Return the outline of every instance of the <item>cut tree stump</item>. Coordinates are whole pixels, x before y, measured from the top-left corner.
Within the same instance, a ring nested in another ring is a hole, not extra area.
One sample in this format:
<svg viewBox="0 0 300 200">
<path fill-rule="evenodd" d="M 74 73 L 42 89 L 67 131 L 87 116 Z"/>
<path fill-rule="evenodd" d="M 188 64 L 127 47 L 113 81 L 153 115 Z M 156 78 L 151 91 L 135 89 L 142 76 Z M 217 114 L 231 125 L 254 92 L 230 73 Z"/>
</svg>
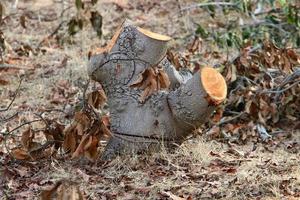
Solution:
<svg viewBox="0 0 300 200">
<path fill-rule="evenodd" d="M 162 147 L 171 147 L 175 144 L 181 144 L 188 135 L 201 124 L 205 122 L 218 104 L 222 103 L 226 97 L 227 91 L 226 83 L 221 74 L 211 67 L 204 67 L 194 74 L 186 71 L 177 71 L 166 58 L 167 44 L 172 38 L 152 32 L 135 26 L 130 22 L 126 20 L 121 26 L 113 37 L 109 44 L 98 54 L 92 56 L 88 68 L 88 73 L 91 78 L 101 84 L 108 98 L 108 105 L 110 113 L 111 129 L 113 136 L 108 143 L 102 157 L 104 159 L 109 159 L 119 154 L 131 152 L 141 152 L 156 151 Z"/>
</svg>

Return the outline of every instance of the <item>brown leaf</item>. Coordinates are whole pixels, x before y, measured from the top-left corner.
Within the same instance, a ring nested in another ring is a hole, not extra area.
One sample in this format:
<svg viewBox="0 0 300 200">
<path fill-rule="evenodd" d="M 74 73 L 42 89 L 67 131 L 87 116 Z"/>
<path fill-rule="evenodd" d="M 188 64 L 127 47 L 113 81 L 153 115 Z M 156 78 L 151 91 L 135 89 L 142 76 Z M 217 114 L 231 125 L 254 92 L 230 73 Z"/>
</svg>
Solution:
<svg viewBox="0 0 300 200">
<path fill-rule="evenodd" d="M 197 37 L 195 37 L 195 39 L 193 41 L 187 48 L 189 51 L 189 52 L 194 53 L 200 49 L 202 44 L 202 39 Z"/>
<path fill-rule="evenodd" d="M 56 194 L 58 188 L 62 183 L 62 181 L 57 182 L 52 188 L 51 188 L 47 190 L 42 190 L 41 195 L 40 193 L 41 200 L 52 200 Z"/>
<path fill-rule="evenodd" d="M 64 132 L 65 132 L 64 140 L 63 145 L 63 149 L 66 151 L 70 151 L 71 153 L 75 152 L 75 151 L 77 147 L 77 143 L 76 141 L 78 136 L 77 135 L 75 131 L 75 128 L 76 124 L 71 124 L 70 126 L 66 128 Z"/>
<path fill-rule="evenodd" d="M 173 64 L 178 71 L 180 68 L 184 68 L 183 67 L 180 62 L 179 54 L 178 53 L 174 53 L 173 51 L 168 50 L 167 53 L 167 59 L 171 62 L 172 66 Z"/>
<path fill-rule="evenodd" d="M 212 121 L 215 123 L 219 122 L 221 119 L 223 115 L 224 109 L 224 108 L 219 107 L 215 112 L 212 117 Z"/>
<path fill-rule="evenodd" d="M 88 144 L 91 139 L 92 141 L 92 137 L 90 135 L 86 134 L 87 135 L 83 135 L 83 137 L 82 137 L 80 142 L 74 153 L 72 155 L 72 159 L 77 158 L 84 153 L 84 147 Z"/>
<path fill-rule="evenodd" d="M 32 145 L 33 139 L 34 138 L 34 134 L 31 129 L 31 127 L 28 127 L 28 129 L 22 133 L 21 142 L 22 145 L 24 149 L 29 150 Z"/>
<path fill-rule="evenodd" d="M 86 128 L 90 126 L 90 120 L 89 116 L 85 113 L 81 111 L 80 112 L 76 112 L 74 116 L 74 121 L 81 125 L 83 130 L 87 129 Z M 80 133 L 77 134 L 82 135 L 81 131 Z"/>
<path fill-rule="evenodd" d="M 129 86 L 132 87 L 136 87 L 144 90 L 141 95 L 140 97 L 140 101 L 143 102 L 151 95 L 157 91 L 161 89 L 165 89 L 169 88 L 170 82 L 168 76 L 163 70 L 156 67 L 152 67 L 143 71 L 136 81 Z"/>
<path fill-rule="evenodd" d="M 11 153 L 15 159 L 22 160 L 29 160 L 31 159 L 27 151 L 28 150 L 26 150 L 22 148 L 16 148 L 14 149 L 13 149 Z"/>
<path fill-rule="evenodd" d="M 59 181 L 51 188 L 47 190 L 44 190 L 42 191 L 40 196 L 42 200 L 50 200 L 54 199 L 61 200 L 84 200 L 85 198 L 79 188 L 77 184 L 69 181 Z"/>
<path fill-rule="evenodd" d="M 104 91 L 103 90 L 103 89 L 95 91 L 94 91 L 90 93 L 87 95 L 88 103 L 92 106 L 97 109 L 101 108 L 107 100 L 107 98 Z"/>
<path fill-rule="evenodd" d="M 103 121 L 101 125 L 102 136 L 104 136 L 104 138 L 110 138 L 112 135 L 109 129 L 105 124 Z"/>
<path fill-rule="evenodd" d="M 221 170 L 227 173 L 236 173 L 237 171 L 237 169 L 233 167 L 227 167 L 229 168 L 224 168 Z"/>
<path fill-rule="evenodd" d="M 85 146 L 84 148 L 85 152 L 84 150 L 85 155 L 89 160 L 94 161 L 98 158 L 98 154 L 99 154 L 98 150 L 99 138 L 98 138 L 95 136 L 91 136 L 89 141 Z"/>
<path fill-rule="evenodd" d="M 20 23 L 23 28 L 26 29 L 26 16 L 24 15 L 23 14 L 20 18 Z"/>
<path fill-rule="evenodd" d="M 63 132 L 65 128 L 65 125 L 61 124 L 58 122 L 54 120 L 47 120 L 48 126 L 48 127 L 43 133 L 49 142 L 49 140 L 52 140 L 59 141 L 63 141 Z"/>
<path fill-rule="evenodd" d="M 110 119 L 108 115 L 105 115 L 101 117 L 101 120 L 106 127 L 109 127 L 110 125 Z"/>
<path fill-rule="evenodd" d="M 170 81 L 168 75 L 161 69 L 157 69 L 159 70 L 158 75 L 158 82 L 160 86 L 160 88 L 169 88 L 170 84 Z"/>
<path fill-rule="evenodd" d="M 0 78 L 0 85 L 8 85 L 9 83 L 10 82 L 6 80 L 1 77 Z"/>
</svg>

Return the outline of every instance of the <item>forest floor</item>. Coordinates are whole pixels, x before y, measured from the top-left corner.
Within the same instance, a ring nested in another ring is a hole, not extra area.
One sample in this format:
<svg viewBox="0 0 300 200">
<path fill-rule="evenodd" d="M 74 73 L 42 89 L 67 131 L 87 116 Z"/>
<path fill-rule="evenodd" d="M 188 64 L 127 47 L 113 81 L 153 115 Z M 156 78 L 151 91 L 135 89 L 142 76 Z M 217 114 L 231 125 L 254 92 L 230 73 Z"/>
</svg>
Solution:
<svg viewBox="0 0 300 200">
<path fill-rule="evenodd" d="M 5 131 L 10 130 L 27 121 L 31 121 L 37 118 L 37 114 L 49 110 L 42 115 L 65 124 L 70 124 L 70 114 L 82 97 L 82 82 L 88 79 L 86 68 L 88 61 L 88 52 L 105 44 L 111 37 L 116 29 L 125 18 L 131 19 L 136 25 L 173 37 L 170 47 L 182 53 L 194 40 L 194 33 L 198 24 L 205 23 L 213 26 L 227 19 L 217 15 L 213 21 L 202 9 L 179 11 L 194 2 L 187 0 L 158 0 L 136 1 L 107 0 L 99 1 L 96 7 L 103 18 L 102 35 L 100 40 L 89 24 L 73 37 L 60 44 L 53 38 L 46 39 L 64 20 L 69 19 L 77 12 L 73 1 L 35 0 L 19 0 L 17 8 L 13 6 L 13 1 L 7 0 L 3 2 L 5 9 L 4 14 L 5 20 L 0 29 L 3 33 L 6 43 L 6 52 L 3 58 L 6 64 L 0 71 L 0 96 L 2 109 L 11 102 L 21 77 L 22 81 L 16 98 L 8 111 L 0 113 L 1 120 L 11 116 L 17 111 L 19 115 L 1 124 L 0 135 L 0 199 L 39 199 L 40 193 L 59 183 L 62 190 L 70 195 L 68 199 L 79 199 L 81 193 L 87 199 L 171 199 L 175 200 L 192 199 L 300 199 L 300 132 L 290 131 L 289 136 L 283 139 L 264 142 L 245 141 L 243 144 L 211 138 L 205 130 L 198 130 L 199 134 L 186 142 L 171 153 L 164 151 L 150 155 L 125 156 L 108 162 L 98 160 L 94 163 L 66 158 L 51 158 L 33 161 L 25 161 L 13 160 L 7 152 L 16 146 L 26 126 L 11 133 L 13 137 L 1 136 Z M 197 58 L 203 63 L 216 64 L 225 60 L 228 52 L 220 52 L 218 57 L 203 55 Z M 212 53 L 219 50 L 213 43 L 202 42 L 202 46 Z M 53 34 L 67 38 L 66 27 Z M 37 130 L 43 127 L 42 121 L 30 125 Z M 230 57 L 237 55 L 238 51 L 231 51 Z M 36 139 L 43 138 L 41 133 Z"/>
</svg>

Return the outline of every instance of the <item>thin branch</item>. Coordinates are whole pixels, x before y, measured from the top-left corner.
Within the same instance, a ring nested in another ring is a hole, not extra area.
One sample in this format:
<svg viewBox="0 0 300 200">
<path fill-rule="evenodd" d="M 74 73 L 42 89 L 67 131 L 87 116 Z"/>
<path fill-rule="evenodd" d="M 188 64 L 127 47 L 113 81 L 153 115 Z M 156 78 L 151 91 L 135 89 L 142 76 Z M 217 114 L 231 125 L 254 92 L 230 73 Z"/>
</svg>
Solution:
<svg viewBox="0 0 300 200">
<path fill-rule="evenodd" d="M 263 15 L 273 13 L 278 13 L 282 11 L 282 9 L 280 8 L 272 8 L 274 9 L 265 10 L 258 12 L 254 13 L 255 16 Z"/>
<path fill-rule="evenodd" d="M 3 123 L 4 123 L 11 120 L 17 116 L 18 116 L 19 112 L 17 112 L 11 116 L 7 118 L 1 119 L 0 122 Z"/>
<path fill-rule="evenodd" d="M 3 112 L 8 111 L 15 100 L 17 95 L 18 95 L 22 81 L 22 79 L 20 79 L 19 84 L 17 90 L 16 90 L 14 95 L 13 98 L 8 106 L 4 109 L 0 109 L 0 112 Z"/>
<path fill-rule="evenodd" d="M 234 63 L 237 59 L 241 57 L 242 55 L 247 54 L 247 55 L 252 53 L 262 48 L 262 44 L 257 44 L 256 46 L 252 47 L 249 51 L 245 52 L 242 52 L 240 53 L 236 56 L 229 60 L 228 64 L 230 64 Z"/>
<path fill-rule="evenodd" d="M 45 123 L 47 128 L 49 128 L 49 124 L 47 120 L 43 118 L 42 114 L 44 113 L 38 114 L 40 113 L 34 113 L 34 115 L 38 116 L 41 120 L 42 121 Z"/>
<path fill-rule="evenodd" d="M 299 84 L 300 84 L 300 80 L 298 81 L 297 81 L 292 84 L 286 88 L 285 88 L 281 90 L 274 90 L 276 91 L 272 90 L 262 91 L 259 93 L 273 93 L 277 94 L 278 93 L 282 93 L 286 91 Z"/>
<path fill-rule="evenodd" d="M 59 30 L 63 25 L 63 24 L 67 22 L 68 21 L 62 21 L 52 32 L 49 36 L 45 37 L 38 45 L 37 48 L 40 48 L 43 43 L 47 40 L 53 37 Z"/>
<path fill-rule="evenodd" d="M 62 143 L 62 141 L 52 140 L 50 140 L 48 141 L 39 147 L 31 150 L 29 152 L 30 155 L 34 153 L 38 153 L 39 151 L 47 149 L 48 147 L 54 144 L 58 143 Z"/>
<path fill-rule="evenodd" d="M 206 3 L 201 3 L 192 5 L 190 6 L 184 7 L 179 11 L 184 11 L 196 8 L 210 6 L 230 6 L 235 7 L 239 4 L 236 3 L 224 2 L 210 2 Z"/>
<path fill-rule="evenodd" d="M 46 112 L 60 112 L 66 114 L 66 112 L 64 110 L 60 109 L 45 109 L 44 108 L 43 113 Z"/>
<path fill-rule="evenodd" d="M 26 125 L 36 122 L 43 121 L 40 119 L 34 119 L 36 120 L 29 121 L 22 124 L 16 127 L 10 131 L 6 133 L 1 133 L 4 135 L 8 135 L 20 128 Z"/>
<path fill-rule="evenodd" d="M 16 65 L 3 63 L 1 65 L 0 63 L 0 68 L 3 68 L 4 70 L 8 68 L 19 70 L 24 69 L 29 69 L 24 67 L 19 67 Z"/>
<path fill-rule="evenodd" d="M 20 128 L 26 125 L 36 122 L 41 121 L 41 119 L 36 119 L 38 120 L 34 120 L 32 121 L 26 122 L 18 126 L 10 131 L 6 133 L 2 133 L 3 136 L 4 134 L 4 146 L 9 155 L 13 158 L 15 157 L 11 154 L 11 153 L 9 148 L 7 144 L 7 138 L 11 133 Z"/>
<path fill-rule="evenodd" d="M 215 126 L 219 126 L 226 123 L 230 122 L 240 117 L 244 114 L 246 113 L 243 112 L 239 113 L 239 114 L 228 119 L 224 120 L 221 119 L 220 122 L 216 123 Z"/>
<path fill-rule="evenodd" d="M 83 91 L 83 101 L 82 99 L 83 103 L 83 108 L 85 108 L 87 106 L 86 95 L 87 90 L 90 82 L 90 80 L 89 78 L 87 82 L 84 86 Z"/>
</svg>

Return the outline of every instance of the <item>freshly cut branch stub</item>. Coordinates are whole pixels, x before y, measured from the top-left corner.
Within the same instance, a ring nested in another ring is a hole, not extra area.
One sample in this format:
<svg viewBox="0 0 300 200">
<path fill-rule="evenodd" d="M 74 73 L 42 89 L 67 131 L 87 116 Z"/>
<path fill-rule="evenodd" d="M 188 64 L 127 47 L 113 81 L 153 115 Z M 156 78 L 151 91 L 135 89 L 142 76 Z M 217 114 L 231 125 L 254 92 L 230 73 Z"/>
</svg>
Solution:
<svg viewBox="0 0 300 200">
<path fill-rule="evenodd" d="M 205 67 L 201 69 L 201 82 L 203 86 L 204 89 L 208 95 L 208 98 L 217 105 L 224 101 L 226 97 L 227 93 L 227 86 L 225 80 L 221 74 L 216 70 L 213 68 L 209 67 Z"/>
</svg>

